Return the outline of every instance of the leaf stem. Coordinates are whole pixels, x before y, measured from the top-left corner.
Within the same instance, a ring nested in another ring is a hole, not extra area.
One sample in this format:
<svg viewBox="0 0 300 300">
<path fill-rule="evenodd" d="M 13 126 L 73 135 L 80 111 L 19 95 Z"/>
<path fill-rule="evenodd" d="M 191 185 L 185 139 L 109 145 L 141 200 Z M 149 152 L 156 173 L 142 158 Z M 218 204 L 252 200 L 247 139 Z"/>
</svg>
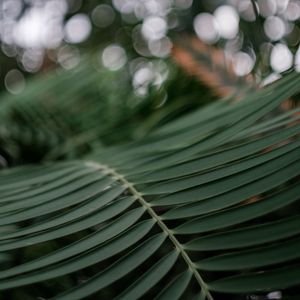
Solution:
<svg viewBox="0 0 300 300">
<path fill-rule="evenodd" d="M 158 225 L 171 241 L 179 252 L 193 274 L 198 283 L 202 290 L 205 294 L 208 300 L 214 300 L 206 284 L 200 275 L 195 265 L 188 255 L 187 253 L 178 240 L 171 230 L 167 227 L 158 214 L 153 210 L 151 206 L 143 197 L 141 193 L 136 190 L 133 184 L 126 180 L 123 176 L 113 169 L 105 165 L 99 164 L 94 164 L 100 166 L 103 171 L 108 175 L 114 176 L 121 183 L 135 196 L 138 201 L 145 209 L 152 218 L 156 221 Z"/>
</svg>

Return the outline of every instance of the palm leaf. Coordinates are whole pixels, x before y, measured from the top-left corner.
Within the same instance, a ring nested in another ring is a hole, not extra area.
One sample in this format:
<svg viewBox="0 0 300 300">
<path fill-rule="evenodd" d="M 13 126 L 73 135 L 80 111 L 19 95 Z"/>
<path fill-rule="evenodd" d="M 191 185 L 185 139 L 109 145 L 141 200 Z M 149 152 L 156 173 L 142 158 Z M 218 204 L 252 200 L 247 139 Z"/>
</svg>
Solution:
<svg viewBox="0 0 300 300">
<path fill-rule="evenodd" d="M 147 299 L 224 299 L 224 292 L 231 299 L 239 299 L 280 290 L 284 299 L 300 296 L 299 286 L 300 282 L 300 229 L 299 206 L 300 144 L 298 139 L 300 128 L 297 110 L 279 113 L 276 109 L 284 100 L 299 91 L 299 75 L 292 73 L 278 82 L 234 104 L 227 102 L 217 103 L 160 127 L 143 139 L 127 144 L 97 151 L 81 160 L 19 167 L 3 170 L 0 174 L 0 251 L 5 254 L 1 256 L 0 287 L 6 297 L 14 298 L 15 292 L 20 290 L 32 297 L 52 297 L 51 299 L 82 299 L 89 296 L 110 299 L 137 299 L 143 297 Z M 51 288 L 54 279 L 56 289 Z"/>
</svg>

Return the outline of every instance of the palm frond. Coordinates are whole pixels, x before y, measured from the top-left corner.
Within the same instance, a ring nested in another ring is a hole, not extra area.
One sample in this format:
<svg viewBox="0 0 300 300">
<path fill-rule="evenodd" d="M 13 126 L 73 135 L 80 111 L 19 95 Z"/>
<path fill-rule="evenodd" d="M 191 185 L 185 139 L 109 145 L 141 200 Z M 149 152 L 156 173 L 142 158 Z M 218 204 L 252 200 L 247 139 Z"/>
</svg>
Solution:
<svg viewBox="0 0 300 300">
<path fill-rule="evenodd" d="M 282 112 L 275 109 L 286 99 L 299 91 L 299 74 L 292 73 L 281 80 L 257 93 L 251 94 L 242 101 L 234 104 L 219 102 L 162 126 L 141 140 L 97 151 L 82 160 L 50 163 L 36 166 L 23 166 L 1 171 L 0 176 L 0 233 L 0 250 L 6 256 L 1 256 L 0 287 L 5 298 L 13 298 L 19 289 L 33 297 L 52 297 L 51 299 L 81 299 L 91 296 L 106 299 L 194 299 L 240 299 L 279 290 L 285 299 L 299 297 L 300 271 L 300 214 L 299 205 L 300 145 L 299 138 L 300 128 L 298 110 Z"/>
</svg>

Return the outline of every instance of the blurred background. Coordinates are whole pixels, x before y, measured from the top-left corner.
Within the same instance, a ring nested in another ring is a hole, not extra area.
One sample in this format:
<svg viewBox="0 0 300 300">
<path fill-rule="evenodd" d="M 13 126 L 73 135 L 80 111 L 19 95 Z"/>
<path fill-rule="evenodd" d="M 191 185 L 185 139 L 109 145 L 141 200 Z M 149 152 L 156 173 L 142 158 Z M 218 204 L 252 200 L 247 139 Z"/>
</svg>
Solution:
<svg viewBox="0 0 300 300">
<path fill-rule="evenodd" d="M 300 29 L 299 25 L 300 13 L 300 0 L 229 0 L 225 1 L 215 0 L 203 1 L 181 0 L 114 0 L 110 1 L 88 0 L 0 0 L 0 40 L 1 44 L 0 63 L 0 91 L 6 90 L 13 94 L 18 94 L 23 91 L 29 78 L 38 73 L 44 73 L 59 67 L 69 70 L 75 68 L 86 55 L 93 53 L 97 58 L 98 66 L 114 71 L 124 69 L 129 75 L 135 95 L 145 96 L 151 86 L 160 87 L 168 77 L 169 71 L 166 61 L 171 57 L 188 72 L 204 81 L 214 81 L 205 70 L 216 65 L 220 66 L 235 80 L 246 80 L 255 84 L 264 84 L 279 78 L 281 73 L 292 68 L 300 69 Z"/>
</svg>

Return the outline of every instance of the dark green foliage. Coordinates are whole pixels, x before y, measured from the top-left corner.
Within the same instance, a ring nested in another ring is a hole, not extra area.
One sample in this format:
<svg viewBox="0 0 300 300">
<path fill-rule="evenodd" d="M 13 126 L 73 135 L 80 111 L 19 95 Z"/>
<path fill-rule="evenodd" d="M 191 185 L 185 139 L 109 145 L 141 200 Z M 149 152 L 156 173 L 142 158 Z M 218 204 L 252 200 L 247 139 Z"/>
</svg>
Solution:
<svg viewBox="0 0 300 300">
<path fill-rule="evenodd" d="M 24 149 L 36 149 L 32 141 L 41 136 L 40 144 L 45 150 L 42 163 L 5 169 L 0 174 L 0 253 L 0 288 L 3 292 L 0 299 L 30 299 L 40 297 L 55 299 L 209 299 L 248 299 L 261 296 L 262 300 L 268 292 L 279 291 L 285 300 L 300 297 L 300 242 L 299 177 L 300 173 L 299 110 L 285 111 L 277 109 L 284 100 L 299 92 L 300 76 L 292 72 L 276 83 L 258 92 L 252 93 L 239 102 L 217 101 L 198 109 L 194 107 L 208 101 L 205 94 L 198 99 L 200 91 L 175 84 L 179 80 L 176 76 L 165 87 L 171 101 L 160 109 L 152 107 L 160 93 L 153 91 L 141 106 L 130 109 L 124 103 L 138 99 L 127 90 L 117 89 L 110 74 L 101 75 L 102 83 L 97 81 L 99 73 L 83 74 L 84 70 L 70 76 L 66 73 L 32 86 L 23 99 L 15 99 L 13 103 L 3 102 L 1 123 L 7 135 L 1 135 L 8 158 L 21 161 Z M 32 139 L 26 137 L 27 148 L 20 142 L 27 130 L 32 130 Z M 98 86 L 103 102 L 96 97 Z M 42 95 L 50 97 L 48 101 L 41 100 Z M 52 162 L 59 158 L 68 160 Z"/>
<path fill-rule="evenodd" d="M 172 75 L 160 88 L 152 87 L 148 95 L 144 96 L 138 96 L 134 94 L 129 77 L 125 71 L 117 73 L 96 69 L 92 61 L 86 59 L 82 65 L 74 71 L 49 75 L 32 81 L 22 95 L 16 96 L 4 94 L 0 102 L 0 154 L 4 155 L 10 164 L 36 162 L 43 160 L 80 157 L 84 154 L 107 145 L 120 144 L 142 137 L 150 130 L 163 124 L 191 110 L 215 99 L 207 88 L 199 86 L 197 82 L 185 75 L 172 64 L 168 64 Z M 186 91 L 190 92 L 186 96 Z"/>
</svg>

